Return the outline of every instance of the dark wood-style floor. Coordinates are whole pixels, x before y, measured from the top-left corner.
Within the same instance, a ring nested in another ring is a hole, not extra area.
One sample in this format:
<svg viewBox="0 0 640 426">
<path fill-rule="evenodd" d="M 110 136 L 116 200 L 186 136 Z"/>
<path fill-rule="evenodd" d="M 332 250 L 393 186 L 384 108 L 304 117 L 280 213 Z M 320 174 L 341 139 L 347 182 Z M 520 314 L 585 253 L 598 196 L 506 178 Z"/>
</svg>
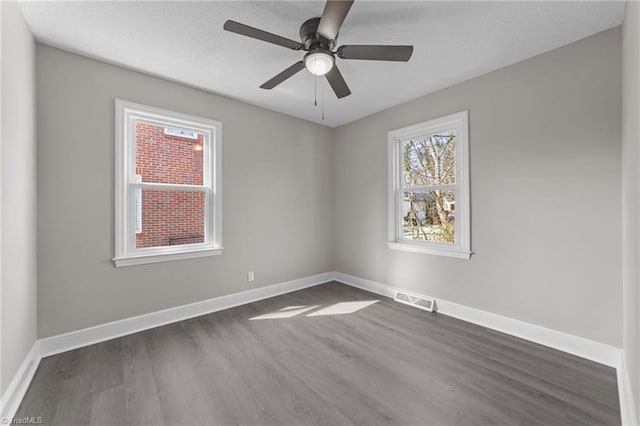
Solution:
<svg viewBox="0 0 640 426">
<path fill-rule="evenodd" d="M 404 425 L 619 425 L 620 420 L 615 370 L 595 363 L 443 315 L 428 313 L 340 283 L 329 283 L 282 296 L 164 326 L 43 359 L 16 417 L 42 416 L 44 424 L 59 425 L 369 425 L 395 424 Z M 380 301 L 348 314 L 306 316 L 340 302 Z M 272 313 L 291 316 L 287 318 L 250 319 Z"/>
</svg>

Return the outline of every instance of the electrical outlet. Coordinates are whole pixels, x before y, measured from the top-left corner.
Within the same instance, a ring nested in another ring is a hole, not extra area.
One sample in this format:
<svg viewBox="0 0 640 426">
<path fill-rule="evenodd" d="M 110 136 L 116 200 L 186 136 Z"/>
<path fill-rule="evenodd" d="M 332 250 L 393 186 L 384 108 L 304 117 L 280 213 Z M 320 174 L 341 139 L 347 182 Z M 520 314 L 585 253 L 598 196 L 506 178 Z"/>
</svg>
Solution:
<svg viewBox="0 0 640 426">
<path fill-rule="evenodd" d="M 247 275 L 247 281 L 250 282 L 254 281 L 254 273 L 253 271 L 249 271 Z"/>
</svg>

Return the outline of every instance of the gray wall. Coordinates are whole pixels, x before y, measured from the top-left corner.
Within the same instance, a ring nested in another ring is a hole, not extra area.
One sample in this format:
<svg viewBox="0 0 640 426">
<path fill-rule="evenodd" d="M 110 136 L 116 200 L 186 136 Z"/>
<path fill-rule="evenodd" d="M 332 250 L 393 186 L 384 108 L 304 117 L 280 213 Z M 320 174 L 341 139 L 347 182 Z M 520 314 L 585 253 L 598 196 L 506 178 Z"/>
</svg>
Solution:
<svg viewBox="0 0 640 426">
<path fill-rule="evenodd" d="M 48 47 L 37 45 L 38 178 L 39 226 L 38 260 L 39 274 L 39 338 L 265 285 L 286 281 L 331 270 L 332 188 L 331 164 L 332 132 L 329 128 Z M 220 256 L 115 269 L 111 260 L 114 254 L 114 102 L 116 98 L 215 119 L 223 122 L 223 236 L 224 254 Z M 255 270 L 256 282 L 246 283 L 246 273 Z"/>
<path fill-rule="evenodd" d="M 39 214 L 39 335 L 43 337 L 251 288 L 245 272 L 255 270 L 257 287 L 335 269 L 617 346 L 622 346 L 621 231 L 621 30 L 617 28 L 335 129 L 331 129 L 41 45 L 37 47 Z M 115 97 L 221 120 L 224 126 L 224 256 L 116 269 L 113 265 L 113 102 Z M 465 109 L 471 110 L 472 246 L 475 253 L 470 261 L 391 251 L 386 248 L 386 131 Z"/>
<path fill-rule="evenodd" d="M 640 305 L 640 273 L 639 269 L 640 245 L 640 124 L 640 4 L 636 2 L 627 2 L 623 31 L 623 95 L 622 130 L 622 224 L 623 246 L 623 346 L 629 376 L 635 400 L 636 412 L 640 414 L 640 328 L 637 323 L 640 319 L 638 310 Z"/>
<path fill-rule="evenodd" d="M 334 141 L 335 238 L 334 263 L 336 270 L 620 347 L 621 343 L 621 172 L 621 30 L 617 28 L 337 128 Z M 470 261 L 387 250 L 387 131 L 467 109 L 470 113 L 472 256 Z"/>
<path fill-rule="evenodd" d="M 0 191 L 1 219 L 0 233 L 1 239 L 0 249 L 1 339 L 2 356 L 0 374 L 0 393 L 4 393 L 36 339 L 37 306 L 36 237 L 36 179 L 35 128 L 35 43 L 18 7 L 15 2 L 0 2 L 1 14 L 1 106 L 0 173 L 1 187 Z"/>
</svg>

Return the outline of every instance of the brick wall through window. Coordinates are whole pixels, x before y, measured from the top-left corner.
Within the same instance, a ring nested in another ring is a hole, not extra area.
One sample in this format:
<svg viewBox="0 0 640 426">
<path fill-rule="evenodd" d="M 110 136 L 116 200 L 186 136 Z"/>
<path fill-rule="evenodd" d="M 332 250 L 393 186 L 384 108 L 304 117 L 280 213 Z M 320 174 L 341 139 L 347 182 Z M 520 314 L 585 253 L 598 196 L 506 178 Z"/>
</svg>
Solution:
<svg viewBox="0 0 640 426">
<path fill-rule="evenodd" d="M 203 192 L 176 190 L 146 190 L 142 190 L 142 225 L 141 232 L 136 234 L 136 247 L 139 248 L 200 243 L 204 242 L 205 197 Z M 196 139 L 165 134 L 165 127 L 139 122 L 136 125 L 136 174 L 141 175 L 144 182 L 199 185 L 203 185 L 203 135 L 198 134 Z"/>
</svg>

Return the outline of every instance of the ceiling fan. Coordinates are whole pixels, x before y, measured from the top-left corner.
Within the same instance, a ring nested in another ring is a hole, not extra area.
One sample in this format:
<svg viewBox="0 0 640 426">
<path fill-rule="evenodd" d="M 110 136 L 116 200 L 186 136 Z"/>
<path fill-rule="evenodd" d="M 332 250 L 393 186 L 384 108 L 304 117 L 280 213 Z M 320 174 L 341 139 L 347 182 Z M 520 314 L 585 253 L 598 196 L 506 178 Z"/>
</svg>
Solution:
<svg viewBox="0 0 640 426">
<path fill-rule="evenodd" d="M 339 99 L 352 94 L 336 64 L 336 56 L 341 59 L 375 60 L 384 61 L 409 61 L 413 52 L 413 46 L 383 45 L 343 45 L 334 50 L 339 30 L 353 4 L 353 0 L 327 0 L 322 17 L 309 19 L 300 26 L 300 34 L 301 42 L 296 41 L 249 26 L 230 20 L 226 21 L 223 28 L 228 31 L 295 50 L 303 50 L 307 52 L 302 60 L 292 65 L 260 86 L 264 89 L 271 89 L 282 83 L 306 67 L 308 71 L 317 76 L 325 75 L 329 84 Z"/>
</svg>

